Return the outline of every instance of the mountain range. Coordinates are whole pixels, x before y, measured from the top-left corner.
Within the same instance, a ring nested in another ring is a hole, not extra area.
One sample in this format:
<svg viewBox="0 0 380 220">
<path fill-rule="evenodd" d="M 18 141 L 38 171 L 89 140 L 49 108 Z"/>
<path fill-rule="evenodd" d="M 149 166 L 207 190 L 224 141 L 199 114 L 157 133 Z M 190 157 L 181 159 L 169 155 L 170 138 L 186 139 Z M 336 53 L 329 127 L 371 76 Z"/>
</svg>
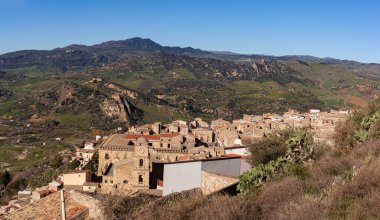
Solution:
<svg viewBox="0 0 380 220">
<path fill-rule="evenodd" d="M 380 74 L 380 65 L 355 62 L 330 58 L 320 58 L 309 56 L 284 56 L 246 55 L 227 52 L 204 51 L 200 49 L 163 46 L 151 40 L 136 37 L 127 40 L 109 41 L 91 46 L 75 45 L 49 50 L 24 50 L 0 55 L 0 116 L 14 117 L 26 120 L 37 114 L 41 119 L 48 118 L 57 118 L 80 113 L 90 125 L 99 124 L 99 120 L 104 116 L 103 124 L 110 124 L 106 117 L 111 117 L 115 123 L 134 123 L 151 122 L 157 120 L 167 121 L 175 117 L 186 118 L 197 116 L 208 118 L 224 117 L 229 119 L 246 114 L 260 114 L 266 112 L 283 112 L 292 107 L 305 112 L 309 108 L 329 109 L 334 108 L 355 108 L 365 106 L 369 100 L 379 95 L 378 81 Z M 95 115 L 104 115 L 94 120 Z M 134 99 L 127 95 L 134 93 Z M 120 118 L 117 114 L 125 115 Z"/>
</svg>

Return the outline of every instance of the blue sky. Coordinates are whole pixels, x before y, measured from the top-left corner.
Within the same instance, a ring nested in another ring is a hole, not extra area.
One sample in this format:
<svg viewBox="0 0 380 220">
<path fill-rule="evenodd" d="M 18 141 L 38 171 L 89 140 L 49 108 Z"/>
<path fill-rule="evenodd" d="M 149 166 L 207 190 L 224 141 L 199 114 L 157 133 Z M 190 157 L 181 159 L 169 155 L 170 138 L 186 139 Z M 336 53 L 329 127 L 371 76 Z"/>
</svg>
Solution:
<svg viewBox="0 0 380 220">
<path fill-rule="evenodd" d="M 330 57 L 380 63 L 380 1 L 376 0 L 232 0 L 104 0 L 0 0 L 0 54 L 21 49 L 50 49 L 71 44 L 84 44 L 89 45 L 111 40 L 120 40 L 138 36 L 151 39 L 163 45 L 174 46 L 190 46 L 207 50 L 230 51 L 249 54 L 284 55 L 312 55 L 322 57 Z"/>
</svg>

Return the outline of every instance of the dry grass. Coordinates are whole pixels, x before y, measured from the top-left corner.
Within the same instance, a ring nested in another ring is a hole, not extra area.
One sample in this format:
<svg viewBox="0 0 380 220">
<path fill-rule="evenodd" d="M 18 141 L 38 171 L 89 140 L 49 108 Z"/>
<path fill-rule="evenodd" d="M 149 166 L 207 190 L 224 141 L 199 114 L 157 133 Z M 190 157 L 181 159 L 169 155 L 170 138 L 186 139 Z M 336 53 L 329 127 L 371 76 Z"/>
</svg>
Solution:
<svg viewBox="0 0 380 220">
<path fill-rule="evenodd" d="M 380 219 L 380 171 L 380 161 L 377 157 L 376 161 L 370 162 L 370 164 L 362 167 L 352 181 L 344 185 L 333 194 L 334 198 L 330 206 L 330 217 L 334 218 L 355 219 Z"/>
<path fill-rule="evenodd" d="M 291 201 L 297 200 L 299 198 L 304 195 L 302 184 L 300 180 L 294 177 L 287 177 L 281 181 L 273 182 L 268 184 L 264 186 L 262 190 L 258 196 L 256 201 L 260 208 L 262 215 L 263 219 L 277 219 L 281 216 L 283 216 L 282 209 L 284 209 L 287 204 Z"/>
<path fill-rule="evenodd" d="M 140 213 L 137 217 L 139 219 L 182 219 L 201 219 L 218 220 L 241 219 L 260 219 L 260 213 L 258 208 L 253 201 L 251 201 L 237 197 L 232 197 L 225 195 L 215 195 L 204 197 L 199 190 L 191 190 L 186 192 L 173 194 L 163 198 L 150 205 L 144 212 Z"/>
</svg>

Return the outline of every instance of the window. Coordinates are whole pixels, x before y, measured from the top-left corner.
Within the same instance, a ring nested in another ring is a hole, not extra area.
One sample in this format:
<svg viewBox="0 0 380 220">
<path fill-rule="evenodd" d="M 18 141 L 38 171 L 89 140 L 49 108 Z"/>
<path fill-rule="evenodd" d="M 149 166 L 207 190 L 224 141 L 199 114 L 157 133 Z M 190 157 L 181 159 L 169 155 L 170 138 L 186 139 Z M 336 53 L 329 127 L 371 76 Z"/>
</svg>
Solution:
<svg viewBox="0 0 380 220">
<path fill-rule="evenodd" d="M 110 183 L 113 184 L 113 180 L 110 180 Z"/>
<path fill-rule="evenodd" d="M 163 147 L 163 143 L 160 143 L 160 147 L 162 148 Z"/>
<path fill-rule="evenodd" d="M 126 184 L 128 183 L 128 180 L 124 180 L 123 183 Z"/>
<path fill-rule="evenodd" d="M 105 184 L 106 183 L 109 181 L 105 180 Z"/>
<path fill-rule="evenodd" d="M 152 143 L 148 143 L 148 146 L 152 146 Z"/>
<path fill-rule="evenodd" d="M 143 159 L 140 159 L 139 162 L 139 166 L 142 167 L 143 167 L 144 163 Z"/>
<path fill-rule="evenodd" d="M 105 159 L 109 159 L 109 154 L 105 154 Z"/>
<path fill-rule="evenodd" d="M 143 182 L 143 176 L 141 175 L 139 175 L 139 184 L 142 184 Z"/>
<path fill-rule="evenodd" d="M 166 145 L 169 147 L 167 148 L 170 148 L 170 144 Z"/>
</svg>

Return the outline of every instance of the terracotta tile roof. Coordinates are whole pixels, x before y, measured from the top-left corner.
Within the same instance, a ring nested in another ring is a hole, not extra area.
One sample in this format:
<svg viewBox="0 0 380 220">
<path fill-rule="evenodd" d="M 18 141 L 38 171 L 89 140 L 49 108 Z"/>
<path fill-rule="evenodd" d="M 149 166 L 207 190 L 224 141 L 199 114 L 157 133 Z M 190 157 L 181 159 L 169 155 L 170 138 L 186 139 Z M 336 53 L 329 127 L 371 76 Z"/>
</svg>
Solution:
<svg viewBox="0 0 380 220">
<path fill-rule="evenodd" d="M 180 133 L 176 132 L 172 133 L 165 133 L 159 135 L 162 137 L 174 137 L 180 135 Z"/>
<path fill-rule="evenodd" d="M 148 140 L 160 140 L 161 137 L 168 138 L 174 137 L 180 135 L 180 133 L 176 132 L 178 133 L 166 133 L 155 135 L 151 135 L 135 134 L 125 134 L 125 138 L 128 139 L 135 139 L 133 140 L 143 137 Z"/>
<path fill-rule="evenodd" d="M 31 204 L 23 208 L 8 215 L 4 216 L 5 219 L 31 219 L 36 220 L 57 219 L 61 219 L 60 192 L 56 192 Z M 65 196 L 66 214 L 67 220 L 73 216 L 88 208 L 82 204 L 81 204 L 74 199 L 69 192 L 64 192 Z"/>
<path fill-rule="evenodd" d="M 125 137 L 127 139 L 135 139 L 133 140 L 143 137 L 148 140 L 160 140 L 160 136 L 158 135 L 151 135 L 135 134 L 126 134 Z"/>
</svg>

